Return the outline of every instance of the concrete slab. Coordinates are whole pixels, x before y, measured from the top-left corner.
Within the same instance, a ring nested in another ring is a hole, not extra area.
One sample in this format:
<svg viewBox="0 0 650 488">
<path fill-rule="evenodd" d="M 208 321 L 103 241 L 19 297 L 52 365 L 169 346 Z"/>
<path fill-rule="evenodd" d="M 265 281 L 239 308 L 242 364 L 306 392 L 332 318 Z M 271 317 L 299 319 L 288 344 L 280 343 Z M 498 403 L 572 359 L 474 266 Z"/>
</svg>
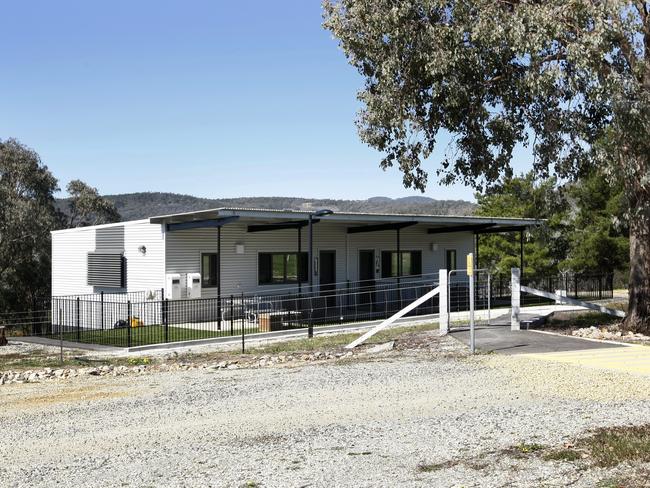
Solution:
<svg viewBox="0 0 650 488">
<path fill-rule="evenodd" d="M 476 328 L 476 348 L 482 351 L 490 351 L 505 354 L 536 354 L 556 352 L 622 348 L 626 348 L 626 345 L 592 341 L 575 337 L 550 334 L 524 330 L 516 331 L 511 331 L 509 326 L 485 326 Z M 451 336 L 464 343 L 469 345 L 469 328 L 451 332 Z"/>
<path fill-rule="evenodd" d="M 22 336 L 18 337 L 9 337 L 9 343 L 15 342 L 19 342 L 36 344 L 54 347 L 58 347 L 62 344 L 64 348 L 85 350 L 107 352 L 123 352 L 124 348 L 110 346 L 104 345 L 83 343 L 67 341 L 60 341 L 56 339 L 34 336 Z"/>
</svg>

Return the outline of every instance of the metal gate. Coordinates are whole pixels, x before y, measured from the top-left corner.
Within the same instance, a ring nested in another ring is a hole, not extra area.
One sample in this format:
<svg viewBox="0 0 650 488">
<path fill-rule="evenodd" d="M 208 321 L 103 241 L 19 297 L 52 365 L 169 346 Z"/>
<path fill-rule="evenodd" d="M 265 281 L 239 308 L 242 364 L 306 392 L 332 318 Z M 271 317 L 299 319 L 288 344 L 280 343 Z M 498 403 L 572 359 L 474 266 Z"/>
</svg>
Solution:
<svg viewBox="0 0 650 488">
<path fill-rule="evenodd" d="M 457 328 L 464 328 L 469 325 L 470 317 L 470 279 L 466 269 L 456 269 L 448 272 L 448 321 L 450 329 Z M 491 291 L 491 275 L 487 269 L 474 270 L 474 317 L 476 325 L 491 325 L 491 309 L 490 305 L 491 299 L 490 295 Z"/>
</svg>

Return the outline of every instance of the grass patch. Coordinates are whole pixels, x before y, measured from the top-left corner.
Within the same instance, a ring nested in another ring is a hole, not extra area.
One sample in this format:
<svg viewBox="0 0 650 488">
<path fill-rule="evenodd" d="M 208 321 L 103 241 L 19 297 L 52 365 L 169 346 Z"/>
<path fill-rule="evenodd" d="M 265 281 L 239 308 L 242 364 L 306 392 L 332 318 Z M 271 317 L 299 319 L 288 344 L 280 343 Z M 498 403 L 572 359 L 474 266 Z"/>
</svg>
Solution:
<svg viewBox="0 0 650 488">
<path fill-rule="evenodd" d="M 621 318 L 598 312 L 556 312 L 548 323 L 548 325 L 552 327 L 571 328 L 585 328 L 593 326 L 600 326 L 609 325 L 620 322 Z"/>
<path fill-rule="evenodd" d="M 64 341 L 120 347 L 132 347 L 170 342 L 178 342 L 223 337 L 241 337 L 241 330 L 235 330 L 231 332 L 229 325 L 225 322 L 221 330 L 204 330 L 181 327 L 155 325 L 127 328 L 96 330 L 86 330 L 67 332 L 62 335 Z M 279 353 L 297 349 L 304 351 L 309 351 L 346 344 L 358 336 L 358 333 L 328 335 L 301 340 L 288 342 L 281 342 L 262 347 L 256 350 L 268 353 Z M 390 328 L 379 333 L 369 340 L 369 344 L 389 341 L 403 333 L 406 328 L 413 332 L 438 329 L 437 323 Z M 257 326 L 245 327 L 244 334 L 248 335 L 260 332 Z M 47 337 L 56 340 L 60 338 L 56 333 Z"/>
<path fill-rule="evenodd" d="M 534 443 L 522 443 L 514 447 L 516 450 L 523 454 L 526 454 L 535 452 L 540 451 L 544 449 L 544 446 L 540 444 Z"/>
<path fill-rule="evenodd" d="M 83 330 L 78 333 L 74 332 L 67 332 L 63 334 L 63 340 L 67 341 L 121 347 L 132 347 L 169 342 L 177 342 L 222 337 L 237 336 L 241 335 L 241 331 L 231 334 L 230 328 L 225 324 L 221 330 L 204 330 L 170 326 L 166 327 L 159 325 L 149 325 L 140 327 L 98 330 Z M 259 332 L 258 327 L 248 327 L 244 330 L 246 335 Z M 50 338 L 59 339 L 59 335 L 53 334 Z"/>
<path fill-rule="evenodd" d="M 249 354 L 274 354 L 285 353 L 285 354 L 315 351 L 319 350 L 336 348 L 347 344 L 359 337 L 360 332 L 336 334 L 331 334 L 316 336 L 310 339 L 304 338 L 279 342 L 275 342 L 267 345 L 246 349 Z M 439 326 L 437 323 L 429 323 L 413 326 L 402 326 L 386 329 L 378 333 L 368 340 L 365 344 L 378 344 L 394 340 L 406 333 L 416 333 L 434 330 L 438 330 Z"/>
<path fill-rule="evenodd" d="M 558 449 L 552 450 L 548 452 L 543 455 L 543 459 L 546 461 L 558 461 L 573 462 L 581 459 L 581 455 L 576 451 L 571 449 L 565 448 L 567 449 Z"/>
<path fill-rule="evenodd" d="M 315 351 L 339 349 L 358 337 L 360 332 L 351 333 L 319 335 L 311 339 L 306 338 L 284 340 L 257 347 L 247 347 L 245 355 L 233 350 L 225 350 L 201 353 L 189 353 L 175 354 L 173 358 L 168 359 L 143 357 L 109 357 L 102 359 L 89 359 L 76 356 L 77 351 L 65 350 L 63 363 L 60 362 L 59 355 L 44 351 L 34 350 L 27 353 L 0 355 L 0 371 L 12 369 L 17 370 L 35 369 L 49 367 L 53 369 L 110 365 L 116 366 L 121 365 L 131 366 L 138 365 L 147 365 L 160 362 L 177 362 L 198 363 L 237 359 L 263 355 L 294 354 L 309 353 Z M 408 334 L 414 334 L 438 329 L 438 323 L 428 323 L 414 326 L 401 326 L 384 330 L 371 338 L 367 344 L 375 344 L 397 339 Z M 175 337 L 177 341 L 197 338 L 196 331 L 190 331 L 192 335 L 185 335 L 186 329 L 181 329 L 172 335 L 172 329 L 180 329 L 170 327 L 170 337 Z M 113 331 L 123 335 L 126 329 L 103 331 L 105 344 Z M 155 339 L 156 335 L 137 336 L 133 334 L 132 339 L 138 338 L 141 343 L 146 339 Z M 139 333 L 156 325 L 131 329 Z M 119 345 L 119 336 L 112 336 L 112 345 Z M 96 333 L 102 334 L 101 330 Z"/>
<path fill-rule="evenodd" d="M 444 469 L 448 469 L 458 465 L 460 461 L 452 460 L 439 463 L 421 463 L 417 465 L 417 471 L 423 473 L 427 473 L 439 471 Z"/>
<path fill-rule="evenodd" d="M 582 440 L 578 443 L 587 448 L 595 464 L 602 467 L 612 467 L 624 462 L 637 463 L 650 462 L 650 424 L 639 426 L 630 426 L 603 428 L 596 430 L 593 435 Z"/>
</svg>

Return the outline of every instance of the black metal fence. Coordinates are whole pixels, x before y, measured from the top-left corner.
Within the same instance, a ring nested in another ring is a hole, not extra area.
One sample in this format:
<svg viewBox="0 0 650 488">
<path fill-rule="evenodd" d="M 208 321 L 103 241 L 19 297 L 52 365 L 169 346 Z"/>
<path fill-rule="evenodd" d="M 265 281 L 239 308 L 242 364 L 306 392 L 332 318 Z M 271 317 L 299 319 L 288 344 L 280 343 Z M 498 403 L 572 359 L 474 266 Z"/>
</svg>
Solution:
<svg viewBox="0 0 650 488">
<path fill-rule="evenodd" d="M 566 274 L 531 277 L 525 276 L 520 280 L 523 285 L 552 293 L 559 292 L 570 298 L 585 300 L 601 300 L 613 298 L 614 282 L 613 274 L 578 274 L 564 273 Z M 491 277 L 491 300 L 494 307 L 504 306 L 509 308 L 511 299 L 511 276 L 495 275 Z M 552 301 L 541 297 L 524 293 L 521 297 L 521 305 L 531 305 L 549 303 Z"/>
<path fill-rule="evenodd" d="M 51 337 L 68 341 L 101 344 L 123 347 L 221 337 L 235 336 L 286 329 L 305 328 L 374 320 L 386 318 L 431 290 L 438 284 L 438 276 L 431 275 L 342 283 L 317 287 L 313 291 L 290 289 L 271 295 L 242 294 L 213 298 L 165 300 L 163 290 L 122 294 L 95 294 L 53 298 L 44 303 L 39 310 L 0 315 L 0 325 L 6 325 L 10 335 L 30 335 Z M 523 284 L 546 291 L 564 290 L 569 297 L 589 300 L 613 298 L 613 275 L 564 275 L 522 279 Z M 476 298 L 486 302 L 486 308 L 510 307 L 510 276 L 482 276 L 477 281 Z M 450 312 L 461 312 L 469 309 L 469 286 L 461 280 L 450 280 Z M 409 315 L 438 314 L 438 295 L 416 308 Z M 551 302 L 540 297 L 522 293 L 522 306 Z"/>
<path fill-rule="evenodd" d="M 71 298 L 53 297 L 49 313 L 50 321 L 32 329 L 33 334 L 70 341 L 124 347 L 222 337 L 241 336 L 256 333 L 376 320 L 386 318 L 436 287 L 438 283 L 419 276 L 417 279 L 387 280 L 349 283 L 344 286 L 311 293 L 306 292 L 261 296 L 240 294 L 216 298 L 169 300 L 158 299 L 141 301 L 86 300 L 81 297 Z M 409 316 L 439 313 L 437 295 L 413 310 Z"/>
</svg>

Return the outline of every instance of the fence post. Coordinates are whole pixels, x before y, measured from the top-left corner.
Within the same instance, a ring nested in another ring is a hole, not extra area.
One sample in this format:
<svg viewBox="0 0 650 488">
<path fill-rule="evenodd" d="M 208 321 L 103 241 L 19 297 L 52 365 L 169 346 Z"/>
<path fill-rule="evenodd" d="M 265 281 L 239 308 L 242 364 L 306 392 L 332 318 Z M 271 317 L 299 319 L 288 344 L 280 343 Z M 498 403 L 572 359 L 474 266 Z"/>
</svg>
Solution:
<svg viewBox="0 0 650 488">
<path fill-rule="evenodd" d="M 511 330 L 520 330 L 520 310 L 521 288 L 520 289 L 521 272 L 519 268 L 511 268 Z"/>
<path fill-rule="evenodd" d="M 487 323 L 489 327 L 491 324 L 491 275 L 489 271 L 487 274 L 487 308 L 488 306 L 487 314 L 488 312 Z"/>
<path fill-rule="evenodd" d="M 603 276 L 602 275 L 598 275 L 598 296 L 601 301 L 603 297 L 603 291 L 602 280 Z"/>
<path fill-rule="evenodd" d="M 60 362 L 62 366 L 64 361 L 63 358 L 63 327 L 62 312 L 61 308 L 58 308 L 58 300 L 55 300 L 55 303 L 57 303 L 58 313 L 58 325 L 59 331 L 60 353 Z"/>
<path fill-rule="evenodd" d="M 234 297 L 231 293 L 230 298 L 230 322 L 231 336 L 234 335 Z M 242 311 L 243 309 L 243 303 L 242 305 Z"/>
<path fill-rule="evenodd" d="M 245 315 L 244 298 L 244 294 L 242 291 L 241 295 L 242 313 L 241 317 L 242 341 L 242 355 L 245 351 L 245 322 L 246 318 Z M 259 323 L 259 319 L 258 317 L 258 321 Z"/>
<path fill-rule="evenodd" d="M 77 338 L 77 342 L 81 342 L 80 323 L 80 299 L 78 296 L 76 299 L 76 320 Z"/>
<path fill-rule="evenodd" d="M 312 320 L 313 310 L 313 298 L 310 294 L 309 302 L 310 308 L 309 320 L 308 325 L 308 338 L 313 338 L 313 324 Z"/>
<path fill-rule="evenodd" d="M 165 336 L 165 343 L 169 342 L 169 320 L 168 316 L 169 312 L 169 307 L 168 303 L 169 303 L 167 298 L 165 298 L 162 302 L 161 300 L 162 308 L 162 318 L 164 326 Z"/>
<path fill-rule="evenodd" d="M 101 291 L 100 294 L 100 301 L 101 319 L 100 317 L 101 329 L 103 332 L 104 328 L 104 291 Z"/>
<path fill-rule="evenodd" d="M 448 295 L 448 273 L 446 269 L 439 269 L 439 289 L 440 287 L 439 296 L 439 331 L 440 335 L 446 335 L 449 331 Z"/>
<path fill-rule="evenodd" d="M 127 303 L 127 347 L 131 347 L 131 302 L 130 299 Z"/>
</svg>

